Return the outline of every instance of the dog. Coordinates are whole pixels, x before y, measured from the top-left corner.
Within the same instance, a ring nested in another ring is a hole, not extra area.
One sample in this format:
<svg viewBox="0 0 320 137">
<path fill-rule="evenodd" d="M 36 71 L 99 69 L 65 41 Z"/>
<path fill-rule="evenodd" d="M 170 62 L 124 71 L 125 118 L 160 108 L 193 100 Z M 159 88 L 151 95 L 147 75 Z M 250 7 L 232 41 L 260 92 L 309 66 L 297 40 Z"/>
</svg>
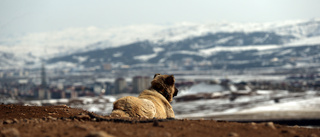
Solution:
<svg viewBox="0 0 320 137">
<path fill-rule="evenodd" d="M 170 103 L 174 96 L 178 95 L 178 90 L 175 86 L 175 79 L 173 75 L 167 75 L 155 74 L 153 79 L 151 82 L 151 88 L 144 90 L 140 93 L 138 97 L 129 96 L 118 99 L 117 101 L 113 103 L 113 109 L 110 115 L 112 117 L 134 117 L 151 119 L 153 118 L 162 119 L 175 118 L 174 112 Z"/>
</svg>

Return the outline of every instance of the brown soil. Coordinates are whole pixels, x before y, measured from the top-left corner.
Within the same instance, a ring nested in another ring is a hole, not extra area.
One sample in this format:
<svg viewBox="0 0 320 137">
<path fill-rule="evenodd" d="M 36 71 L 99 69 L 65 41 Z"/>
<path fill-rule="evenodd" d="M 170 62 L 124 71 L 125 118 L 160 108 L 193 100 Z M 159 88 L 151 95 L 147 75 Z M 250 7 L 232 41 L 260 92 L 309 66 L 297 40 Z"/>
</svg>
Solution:
<svg viewBox="0 0 320 137">
<path fill-rule="evenodd" d="M 272 122 L 260 123 L 245 123 L 227 122 L 211 120 L 161 120 L 127 119 L 123 120 L 119 119 L 113 119 L 109 117 L 102 117 L 90 112 L 79 109 L 70 108 L 67 106 L 44 106 L 40 107 L 32 106 L 4 105 L 0 105 L 0 136 L 25 136 L 29 137 L 38 136 L 87 136 L 101 137 L 114 136 L 118 137 L 127 136 L 154 137 L 152 136 L 166 137 L 193 136 L 222 136 L 235 137 L 239 136 L 248 137 L 276 137 L 280 136 L 285 137 L 320 137 L 320 128 L 305 128 L 297 126 L 290 127 L 288 126 L 273 124 Z"/>
</svg>

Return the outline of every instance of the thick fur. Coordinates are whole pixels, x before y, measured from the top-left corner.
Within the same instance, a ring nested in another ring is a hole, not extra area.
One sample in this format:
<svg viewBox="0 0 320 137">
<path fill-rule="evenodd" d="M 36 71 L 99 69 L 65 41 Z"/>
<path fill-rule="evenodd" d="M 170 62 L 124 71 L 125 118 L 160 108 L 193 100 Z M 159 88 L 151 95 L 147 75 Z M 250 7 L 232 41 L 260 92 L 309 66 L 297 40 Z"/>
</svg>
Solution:
<svg viewBox="0 0 320 137">
<path fill-rule="evenodd" d="M 148 119 L 155 118 L 162 119 L 171 118 L 175 118 L 174 112 L 170 103 L 173 97 L 177 95 L 178 91 L 174 86 L 175 80 L 173 75 L 165 75 L 155 74 L 154 78 L 151 83 L 151 87 L 149 89 L 142 91 L 138 97 L 129 96 L 118 99 L 114 104 L 113 110 L 110 116 L 113 117 L 135 117 L 150 118 Z"/>
</svg>

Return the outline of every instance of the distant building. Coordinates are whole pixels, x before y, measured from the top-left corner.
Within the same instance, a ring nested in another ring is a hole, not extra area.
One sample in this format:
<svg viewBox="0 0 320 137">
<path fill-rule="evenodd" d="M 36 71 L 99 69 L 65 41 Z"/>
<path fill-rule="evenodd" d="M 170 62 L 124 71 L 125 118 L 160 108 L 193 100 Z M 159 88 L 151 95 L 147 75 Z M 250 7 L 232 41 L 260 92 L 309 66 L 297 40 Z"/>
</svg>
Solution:
<svg viewBox="0 0 320 137">
<path fill-rule="evenodd" d="M 112 70 L 112 65 L 110 64 L 103 64 L 103 69 L 106 70 Z"/>
<path fill-rule="evenodd" d="M 115 85 L 115 92 L 116 94 L 120 93 L 124 93 L 125 91 L 124 92 L 125 88 L 126 90 L 127 84 L 124 78 L 118 78 L 117 80 L 116 78 Z"/>
<path fill-rule="evenodd" d="M 78 96 L 78 92 L 73 89 L 70 94 L 70 98 L 77 98 Z"/>
<path fill-rule="evenodd" d="M 41 99 L 45 99 L 45 90 L 41 88 L 38 90 L 37 97 L 38 95 L 38 99 L 43 100 Z"/>
<path fill-rule="evenodd" d="M 66 92 L 64 91 L 59 92 L 61 93 L 60 96 L 62 97 L 59 97 L 63 99 L 66 98 Z"/>
<path fill-rule="evenodd" d="M 41 73 L 41 82 L 40 89 L 38 91 L 38 99 L 51 99 L 51 95 L 50 90 L 49 92 L 47 88 L 46 73 L 44 64 L 42 64 Z"/>
<path fill-rule="evenodd" d="M 133 93 L 139 93 L 144 90 L 150 87 L 151 86 L 150 82 L 151 84 L 151 78 L 149 77 L 136 76 L 135 78 L 134 76 L 132 83 L 133 89 Z"/>
</svg>

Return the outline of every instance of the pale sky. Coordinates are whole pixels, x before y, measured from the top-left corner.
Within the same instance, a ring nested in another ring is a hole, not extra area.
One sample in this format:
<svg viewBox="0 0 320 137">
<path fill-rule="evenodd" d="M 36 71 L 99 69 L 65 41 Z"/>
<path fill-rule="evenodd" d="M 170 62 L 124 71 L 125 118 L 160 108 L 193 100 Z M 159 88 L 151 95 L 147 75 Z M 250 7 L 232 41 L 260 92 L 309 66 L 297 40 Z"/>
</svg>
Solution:
<svg viewBox="0 0 320 137">
<path fill-rule="evenodd" d="M 195 22 L 197 23 L 218 21 L 241 22 L 266 22 L 290 20 L 320 18 L 320 0 L 191 0 L 115 0 L 28 0 L 0 0 L 0 35 L 6 35 L 37 32 L 43 32 L 59 30 L 75 27 L 87 27 L 91 26 L 100 27 L 109 27 L 146 24 L 158 24 L 162 25 L 180 22 Z"/>
</svg>

